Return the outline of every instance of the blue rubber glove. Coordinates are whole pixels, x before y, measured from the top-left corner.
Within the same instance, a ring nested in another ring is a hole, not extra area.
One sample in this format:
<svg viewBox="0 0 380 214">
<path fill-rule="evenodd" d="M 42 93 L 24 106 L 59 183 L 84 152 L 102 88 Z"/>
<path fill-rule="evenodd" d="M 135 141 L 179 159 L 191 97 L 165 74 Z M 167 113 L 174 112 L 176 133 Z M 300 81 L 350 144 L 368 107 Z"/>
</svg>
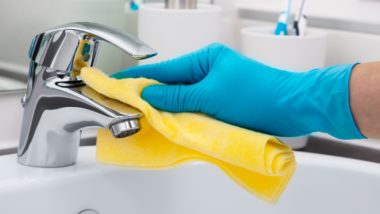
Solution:
<svg viewBox="0 0 380 214">
<path fill-rule="evenodd" d="M 306 135 L 318 131 L 324 132 L 341 139 L 354 139 L 363 138 L 354 121 L 349 104 L 349 82 L 351 71 L 355 64 L 335 66 L 323 69 L 317 69 L 306 72 L 291 72 L 273 68 L 243 56 L 229 48 L 219 44 L 212 44 L 200 50 L 178 58 L 156 64 L 133 67 L 113 75 L 114 78 L 130 78 L 143 77 L 157 80 L 168 85 L 153 85 L 145 88 L 142 93 L 142 98 L 156 108 L 164 111 L 175 112 L 201 112 L 222 121 L 238 126 L 279 136 L 285 136 L 289 137 Z"/>
</svg>

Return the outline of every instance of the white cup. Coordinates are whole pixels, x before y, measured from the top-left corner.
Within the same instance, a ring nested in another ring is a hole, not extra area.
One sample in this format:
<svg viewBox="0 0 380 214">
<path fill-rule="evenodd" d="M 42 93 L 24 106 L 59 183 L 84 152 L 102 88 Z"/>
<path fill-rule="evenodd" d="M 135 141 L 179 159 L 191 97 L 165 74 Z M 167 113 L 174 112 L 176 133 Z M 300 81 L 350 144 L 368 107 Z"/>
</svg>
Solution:
<svg viewBox="0 0 380 214">
<path fill-rule="evenodd" d="M 243 54 L 254 59 L 274 67 L 280 68 L 293 71 L 306 71 L 311 69 L 325 66 L 327 43 L 327 33 L 320 30 L 309 29 L 304 36 L 278 36 L 274 35 L 274 27 L 249 27 L 241 30 L 241 50 Z"/>
<path fill-rule="evenodd" d="M 327 46 L 327 33 L 319 30 L 309 29 L 303 37 L 290 35 L 288 36 L 278 36 L 274 35 L 274 27 L 265 26 L 267 27 L 253 27 L 243 28 L 241 31 L 241 50 L 244 55 L 273 67 L 279 68 L 295 72 L 307 71 L 315 68 L 324 67 L 325 63 Z M 295 138 L 285 137 L 279 137 L 280 140 L 288 144 L 294 149 L 301 149 L 307 145 L 308 137 L 299 137 Z"/>
<path fill-rule="evenodd" d="M 139 38 L 158 52 L 157 56 L 144 60 L 140 61 L 140 64 L 147 64 L 169 59 L 200 49 L 209 44 L 220 40 L 220 22 L 221 8 L 217 6 L 205 4 L 199 4 L 197 9 L 188 10 L 172 9 L 166 9 L 163 3 L 145 3 L 140 5 L 138 20 L 138 34 Z"/>
</svg>

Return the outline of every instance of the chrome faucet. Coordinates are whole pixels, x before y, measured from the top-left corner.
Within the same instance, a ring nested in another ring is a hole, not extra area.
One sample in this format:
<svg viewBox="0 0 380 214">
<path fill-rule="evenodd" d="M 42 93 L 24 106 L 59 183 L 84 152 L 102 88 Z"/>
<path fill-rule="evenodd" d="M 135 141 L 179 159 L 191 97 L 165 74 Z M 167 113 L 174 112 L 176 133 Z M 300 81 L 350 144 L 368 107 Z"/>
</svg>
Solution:
<svg viewBox="0 0 380 214">
<path fill-rule="evenodd" d="M 121 49 L 137 60 L 148 58 L 157 55 L 154 50 L 139 40 L 129 35 L 118 32 L 105 26 L 93 23 L 71 23 L 47 31 L 36 36 L 33 40 L 29 51 L 30 63 L 27 91 L 22 100 L 24 111 L 20 142 L 18 149 L 18 162 L 24 165 L 38 167 L 62 167 L 75 164 L 82 130 L 89 128 L 103 127 L 110 129 L 115 138 L 127 137 L 136 133 L 140 130 L 139 118 L 143 116 L 141 112 L 131 107 L 124 111 L 116 110 L 104 103 L 97 101 L 96 97 L 101 95 L 94 93 L 84 93 L 90 89 L 80 79 L 80 69 L 85 66 L 94 66 L 100 40 L 110 43 Z"/>
</svg>

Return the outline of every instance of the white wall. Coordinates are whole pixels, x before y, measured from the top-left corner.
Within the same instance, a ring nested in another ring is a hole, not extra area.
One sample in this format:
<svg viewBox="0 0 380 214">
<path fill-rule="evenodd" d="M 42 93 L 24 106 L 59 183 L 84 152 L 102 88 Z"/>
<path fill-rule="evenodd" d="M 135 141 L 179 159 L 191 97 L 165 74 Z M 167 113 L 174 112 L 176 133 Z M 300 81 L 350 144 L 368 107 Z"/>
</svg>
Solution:
<svg viewBox="0 0 380 214">
<path fill-rule="evenodd" d="M 341 19 L 352 20 L 370 23 L 380 23 L 380 1 L 378 0 L 306 0 L 305 9 L 305 13 L 311 16 L 322 16 L 331 18 L 336 19 Z M 253 8 L 268 11 L 272 11 L 279 12 L 284 6 L 284 0 L 237 0 L 239 7 L 244 6 L 242 7 Z M 293 0 L 293 6 L 300 0 Z M 294 12 L 298 7 L 293 7 Z"/>
</svg>

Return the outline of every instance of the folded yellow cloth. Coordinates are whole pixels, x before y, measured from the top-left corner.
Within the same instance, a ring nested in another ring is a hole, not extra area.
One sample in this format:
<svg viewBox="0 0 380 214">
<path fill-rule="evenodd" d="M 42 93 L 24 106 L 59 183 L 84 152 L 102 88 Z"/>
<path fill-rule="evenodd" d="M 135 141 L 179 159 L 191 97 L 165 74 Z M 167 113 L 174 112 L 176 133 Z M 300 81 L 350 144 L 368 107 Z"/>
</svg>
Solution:
<svg viewBox="0 0 380 214">
<path fill-rule="evenodd" d="M 144 78 L 119 80 L 110 78 L 97 69 L 85 67 L 81 71 L 81 77 L 87 85 L 106 97 L 101 96 L 97 102 L 108 103 L 117 100 L 130 105 L 140 110 L 145 115 L 141 120 L 142 130 L 133 136 L 122 139 L 115 139 L 108 130 L 100 129 L 98 133 L 97 146 L 97 159 L 105 163 L 154 169 L 171 167 L 190 160 L 200 160 L 209 162 L 218 166 L 236 182 L 252 193 L 270 202 L 275 202 L 284 190 L 295 170 L 296 164 L 293 152 L 288 146 L 278 141 L 275 137 L 248 130 L 224 123 L 198 113 L 171 113 L 159 111 L 152 107 L 140 97 L 143 88 L 149 85 L 160 83 Z M 119 103 L 114 107 L 120 109 L 124 104 Z"/>
</svg>

